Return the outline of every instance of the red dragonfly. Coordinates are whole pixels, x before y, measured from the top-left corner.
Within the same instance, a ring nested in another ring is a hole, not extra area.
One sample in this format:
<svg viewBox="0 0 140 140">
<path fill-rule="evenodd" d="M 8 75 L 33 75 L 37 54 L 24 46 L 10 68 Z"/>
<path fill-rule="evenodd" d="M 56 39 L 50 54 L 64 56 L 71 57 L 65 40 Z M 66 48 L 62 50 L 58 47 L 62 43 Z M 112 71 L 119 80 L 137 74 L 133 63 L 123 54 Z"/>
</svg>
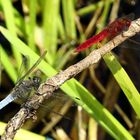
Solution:
<svg viewBox="0 0 140 140">
<path fill-rule="evenodd" d="M 126 16 L 115 20 L 115 21 L 109 24 L 106 28 L 96 35 L 90 38 L 83 43 L 78 46 L 75 50 L 75 52 L 80 52 L 84 50 L 101 41 L 106 38 L 112 39 L 113 38 L 119 34 L 123 31 L 128 29 L 131 24 L 131 21 L 134 16 L 134 14 L 130 14 Z"/>
</svg>

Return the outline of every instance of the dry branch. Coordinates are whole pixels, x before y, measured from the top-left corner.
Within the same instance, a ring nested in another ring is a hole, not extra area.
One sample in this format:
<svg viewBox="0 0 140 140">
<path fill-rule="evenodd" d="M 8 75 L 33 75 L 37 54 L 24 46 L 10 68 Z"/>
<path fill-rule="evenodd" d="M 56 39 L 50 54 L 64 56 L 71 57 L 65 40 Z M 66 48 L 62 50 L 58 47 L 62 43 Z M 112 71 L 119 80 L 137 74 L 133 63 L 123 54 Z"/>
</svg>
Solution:
<svg viewBox="0 0 140 140">
<path fill-rule="evenodd" d="M 99 61 L 102 57 L 104 55 L 109 52 L 114 48 L 124 41 L 130 37 L 134 36 L 136 33 L 140 32 L 140 19 L 136 19 L 138 20 L 133 21 L 131 25 L 128 30 L 119 35 L 102 47 L 92 52 L 85 58 L 79 62 L 67 68 L 66 70 L 62 71 L 56 75 L 48 79 L 45 83 L 41 84 L 36 94 L 29 99 L 23 106 L 15 116 L 9 121 L 1 140 L 12 140 L 14 137 L 18 129 L 20 129 L 24 123 L 28 118 L 34 117 L 34 112 L 44 100 L 45 99 L 50 97 L 56 89 L 58 89 L 63 83 L 72 78 L 79 73 L 85 69 L 89 67 L 89 66 L 99 62 Z"/>
</svg>

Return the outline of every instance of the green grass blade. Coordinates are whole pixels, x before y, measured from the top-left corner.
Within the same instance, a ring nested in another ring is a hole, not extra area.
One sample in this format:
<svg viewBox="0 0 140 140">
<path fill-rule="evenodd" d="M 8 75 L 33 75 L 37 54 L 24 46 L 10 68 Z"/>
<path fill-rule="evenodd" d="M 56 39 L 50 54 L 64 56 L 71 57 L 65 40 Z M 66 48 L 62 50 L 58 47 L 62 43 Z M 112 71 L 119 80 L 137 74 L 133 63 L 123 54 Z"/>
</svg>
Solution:
<svg viewBox="0 0 140 140">
<path fill-rule="evenodd" d="M 140 95 L 138 91 L 137 90 L 129 77 L 123 68 L 117 60 L 113 54 L 109 53 L 104 56 L 104 59 L 106 63 L 113 75 L 123 91 L 127 98 L 130 103 L 138 116 L 140 119 Z"/>
<path fill-rule="evenodd" d="M 102 106 L 96 99 L 96 98 L 92 96 L 88 90 L 82 86 L 79 82 L 74 79 L 71 79 L 71 80 L 62 85 L 61 88 L 62 89 L 67 92 L 68 95 L 72 96 L 72 97 L 75 101 L 76 102 L 82 106 L 100 125 L 105 128 L 114 139 L 121 140 L 125 140 L 123 139 L 130 140 L 134 140 L 134 139 L 124 127 L 114 118 L 112 114 L 108 113 L 110 112 Z M 80 100 L 73 98 L 74 97 L 78 97 Z M 65 87 L 66 85 L 67 83 L 69 86 L 70 87 Z M 72 91 L 70 88 L 71 88 L 74 90 L 74 94 Z"/>
<path fill-rule="evenodd" d="M 18 12 L 15 8 L 14 11 L 15 18 L 14 16 L 15 21 L 16 29 L 18 35 L 21 36 L 26 37 L 26 33 L 25 24 L 24 18 L 22 16 L 19 12 L 19 10 Z"/>
<path fill-rule="evenodd" d="M 102 7 L 104 5 L 104 1 L 99 1 L 98 3 L 94 4 L 90 4 L 90 5 L 83 8 L 80 8 L 77 12 L 78 15 L 81 16 L 89 13 L 95 11 L 98 7 Z"/>
<path fill-rule="evenodd" d="M 46 57 L 49 63 L 52 64 L 53 64 L 55 60 L 55 56 L 57 48 L 57 35 L 58 29 L 56 28 L 58 28 L 57 24 L 59 7 L 59 2 L 60 4 L 59 0 L 45 0 L 44 12 L 42 13 L 44 14 L 43 17 L 43 23 L 44 39 L 44 48 L 46 48 L 48 52 L 48 55 Z"/>
<path fill-rule="evenodd" d="M 74 8 L 74 4 L 72 0 L 62 0 L 63 12 L 65 27 L 67 37 L 71 40 L 74 39 L 75 41 L 76 37 L 76 32 L 75 19 Z"/>
<path fill-rule="evenodd" d="M 16 35 L 16 29 L 14 17 L 14 9 L 12 5 L 12 1 L 10 0 L 8 0 L 4 1 L 6 0 L 1 0 L 1 2 L 3 9 L 6 23 L 7 27 L 13 35 Z M 20 67 L 22 61 L 20 53 L 13 47 L 12 48 L 14 56 L 15 57 L 17 62 L 18 68 Z"/>
<path fill-rule="evenodd" d="M 17 78 L 17 74 L 15 69 L 13 65 L 10 61 L 9 55 L 5 52 L 1 45 L 0 46 L 0 50 L 1 58 L 0 56 L 2 65 L 9 76 L 14 83 L 16 82 Z"/>
<path fill-rule="evenodd" d="M 58 22 L 57 21 L 58 25 L 58 33 L 59 35 L 63 42 L 64 41 L 66 40 L 66 34 L 64 28 L 64 27 L 61 16 L 59 14 L 58 16 L 58 20 L 57 18 Z"/>
<path fill-rule="evenodd" d="M 28 38 L 28 43 L 30 48 L 35 51 L 36 48 L 35 45 L 34 35 L 36 23 L 36 11 L 37 7 L 36 9 L 37 5 L 37 0 L 30 0 L 29 3 L 29 13 L 30 11 L 29 16 L 29 22 L 28 26 L 29 24 Z"/>
</svg>

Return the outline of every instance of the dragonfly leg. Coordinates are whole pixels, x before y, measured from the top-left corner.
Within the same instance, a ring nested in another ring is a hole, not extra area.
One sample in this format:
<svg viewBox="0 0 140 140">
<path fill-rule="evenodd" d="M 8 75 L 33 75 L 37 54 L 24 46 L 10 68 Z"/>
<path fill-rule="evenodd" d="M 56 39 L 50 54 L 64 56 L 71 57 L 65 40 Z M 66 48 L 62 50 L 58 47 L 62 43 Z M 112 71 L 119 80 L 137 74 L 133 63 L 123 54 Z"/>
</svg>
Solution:
<svg viewBox="0 0 140 140">
<path fill-rule="evenodd" d="M 99 41 L 97 44 L 97 48 L 101 48 L 103 46 Z"/>
</svg>

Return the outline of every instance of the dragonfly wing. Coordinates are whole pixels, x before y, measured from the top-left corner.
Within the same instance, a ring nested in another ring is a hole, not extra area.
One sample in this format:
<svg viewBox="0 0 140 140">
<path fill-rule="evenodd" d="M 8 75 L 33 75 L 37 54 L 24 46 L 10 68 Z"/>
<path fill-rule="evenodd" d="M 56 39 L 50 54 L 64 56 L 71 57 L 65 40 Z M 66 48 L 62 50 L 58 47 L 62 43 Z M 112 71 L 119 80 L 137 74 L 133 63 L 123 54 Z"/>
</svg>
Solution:
<svg viewBox="0 0 140 140">
<path fill-rule="evenodd" d="M 135 16 L 135 14 L 134 13 L 130 13 L 130 14 L 124 16 L 121 18 L 126 18 L 132 20 L 134 20 Z"/>
<path fill-rule="evenodd" d="M 12 94 L 9 94 L 8 96 L 1 101 L 0 102 L 0 110 L 10 103 L 17 98 L 15 97 L 13 97 Z"/>
<path fill-rule="evenodd" d="M 45 56 L 47 52 L 46 50 L 38 59 L 33 65 L 26 73 L 26 74 L 21 77 L 21 79 L 16 83 L 18 83 L 22 82 L 25 77 L 32 72 L 43 59 Z"/>
<path fill-rule="evenodd" d="M 48 116 L 48 113 L 51 117 L 51 115 L 55 116 L 54 115 L 62 116 L 65 114 L 61 113 L 60 109 L 61 110 L 64 106 L 67 106 L 67 103 L 71 100 L 70 97 L 60 92 L 58 93 L 54 93 L 56 94 L 52 96 L 45 100 L 44 102 L 40 107 L 40 112 L 44 112 L 42 114 L 43 117 Z M 72 104 L 73 104 L 72 102 L 71 106 L 72 108 Z"/>
<path fill-rule="evenodd" d="M 21 77 L 22 79 L 23 72 L 24 74 L 27 68 L 28 70 L 28 66 L 27 65 L 29 64 L 27 64 L 29 60 L 29 58 L 26 58 L 29 56 L 24 56 L 23 54 L 22 61 L 21 65 L 18 71 L 18 78 L 16 83 L 14 84 L 17 84 L 20 79 Z M 28 61 L 27 62 L 27 60 L 28 60 Z"/>
</svg>

